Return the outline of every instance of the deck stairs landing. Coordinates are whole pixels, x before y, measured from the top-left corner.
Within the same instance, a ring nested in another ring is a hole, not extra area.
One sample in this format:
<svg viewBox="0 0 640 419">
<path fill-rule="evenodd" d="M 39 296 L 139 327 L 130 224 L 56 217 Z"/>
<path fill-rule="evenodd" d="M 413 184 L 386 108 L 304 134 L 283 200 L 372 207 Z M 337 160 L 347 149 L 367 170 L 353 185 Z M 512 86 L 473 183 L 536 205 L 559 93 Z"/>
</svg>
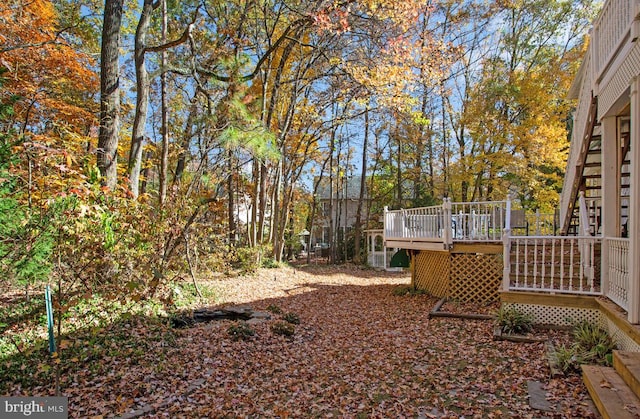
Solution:
<svg viewBox="0 0 640 419">
<path fill-rule="evenodd" d="M 640 353 L 615 350 L 613 354 L 613 367 L 608 367 L 592 365 L 583 365 L 582 369 L 584 382 L 599 412 L 604 419 L 640 418 Z"/>
</svg>

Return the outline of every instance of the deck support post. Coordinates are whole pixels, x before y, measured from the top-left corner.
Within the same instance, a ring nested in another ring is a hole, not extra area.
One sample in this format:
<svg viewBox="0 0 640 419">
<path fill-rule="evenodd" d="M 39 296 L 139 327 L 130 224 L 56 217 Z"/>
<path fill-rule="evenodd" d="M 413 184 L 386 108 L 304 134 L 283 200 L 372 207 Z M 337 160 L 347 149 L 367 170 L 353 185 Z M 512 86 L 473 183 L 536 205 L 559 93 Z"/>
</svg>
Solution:
<svg viewBox="0 0 640 419">
<path fill-rule="evenodd" d="M 507 198 L 505 212 L 505 218 L 504 222 L 503 231 L 506 230 L 511 231 L 511 216 L 512 198 L 510 193 Z"/>
<path fill-rule="evenodd" d="M 601 182 L 602 188 L 600 220 L 598 224 L 601 226 L 600 234 L 603 238 L 601 250 L 601 285 L 603 294 L 606 296 L 609 291 L 609 242 L 606 238 L 613 237 L 618 237 L 621 231 L 620 224 L 620 213 L 619 209 L 620 189 L 620 172 L 618 166 L 618 148 L 617 117 L 604 117 L 601 122 L 602 130 L 601 147 L 602 151 L 601 172 Z M 610 187 L 610 185 L 616 185 L 616 187 Z"/>
<path fill-rule="evenodd" d="M 510 255 L 511 241 L 510 237 L 511 233 L 511 210 L 512 198 L 510 193 L 507 197 L 505 212 L 505 218 L 504 222 L 502 239 L 503 239 L 503 291 L 509 291 L 510 285 L 510 276 L 511 268 Z"/>
<path fill-rule="evenodd" d="M 510 253 L 511 241 L 510 236 L 511 232 L 510 228 L 503 229 L 503 285 L 502 287 L 505 292 L 509 291 L 510 285 L 510 274 L 511 270 Z"/>
<path fill-rule="evenodd" d="M 637 182 L 631 181 L 630 186 L 628 231 L 629 237 L 629 280 L 628 297 L 629 301 L 628 316 L 629 323 L 635 324 L 640 323 L 640 258 L 634 256 L 640 254 L 640 186 Z M 630 179 L 635 180 L 640 179 L 640 81 L 640 77 L 637 76 L 632 79 L 630 93 L 630 113 L 631 117 L 630 126 L 631 143 L 630 170 Z"/>
<path fill-rule="evenodd" d="M 443 224 L 444 226 L 443 237 L 444 244 L 447 249 L 451 249 L 453 244 L 452 231 L 452 207 L 450 198 L 444 198 L 442 206 L 443 208 L 443 218 L 444 216 Z"/>
</svg>

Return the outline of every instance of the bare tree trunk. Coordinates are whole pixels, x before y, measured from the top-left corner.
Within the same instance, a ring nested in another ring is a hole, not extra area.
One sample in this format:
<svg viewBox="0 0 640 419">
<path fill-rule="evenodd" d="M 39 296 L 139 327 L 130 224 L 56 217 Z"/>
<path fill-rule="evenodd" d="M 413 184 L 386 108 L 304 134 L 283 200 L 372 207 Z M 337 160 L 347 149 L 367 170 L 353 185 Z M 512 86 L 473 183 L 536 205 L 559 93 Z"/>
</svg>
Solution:
<svg viewBox="0 0 640 419">
<path fill-rule="evenodd" d="M 308 236 L 307 251 L 307 263 L 311 263 L 310 262 L 311 240 L 313 235 L 313 227 L 315 219 L 317 208 L 317 199 L 316 199 L 319 186 L 323 179 L 326 166 L 330 159 L 328 156 L 323 162 L 318 176 L 314 183 L 313 194 L 312 192 L 313 199 L 311 203 L 310 218 L 307 223 L 307 227 L 311 234 Z"/>
<path fill-rule="evenodd" d="M 182 140 L 182 145 L 180 153 L 177 160 L 175 175 L 173 182 L 180 182 L 186 166 L 186 159 L 190 152 L 189 147 L 193 133 L 192 127 L 194 116 L 197 111 L 197 96 L 194 96 L 191 101 L 189 112 L 186 123 L 185 131 Z"/>
<path fill-rule="evenodd" d="M 149 96 L 149 78 L 145 63 L 145 57 L 146 37 L 151 20 L 151 15 L 154 9 L 153 0 L 144 0 L 143 7 L 136 31 L 135 38 L 135 48 L 134 55 L 135 59 L 136 81 L 136 108 L 133 125 L 129 159 L 128 166 L 130 185 L 130 190 L 134 198 L 137 198 L 139 193 L 139 184 L 142 161 L 143 147 L 148 110 Z"/>
<path fill-rule="evenodd" d="M 103 184 L 112 189 L 117 185 L 117 156 L 119 129 L 120 95 L 119 82 L 120 82 L 119 59 L 120 32 L 123 9 L 123 0 L 105 0 L 105 4 L 102 33 L 101 64 L 100 124 L 97 157 L 97 165 L 103 178 Z"/>
<path fill-rule="evenodd" d="M 361 263 L 361 248 L 360 244 L 362 233 L 362 215 L 363 203 L 365 198 L 366 184 L 367 163 L 368 161 L 367 154 L 369 131 L 369 111 L 367 106 L 364 114 L 365 122 L 362 154 L 360 188 L 358 203 L 355 220 L 354 243 L 355 248 L 354 251 L 354 263 L 358 264 Z"/>
<path fill-rule="evenodd" d="M 333 128 L 331 133 L 330 142 L 330 150 L 329 173 L 329 236 L 329 245 L 330 263 L 335 263 L 335 243 L 336 245 L 334 226 L 334 191 L 333 186 L 334 178 L 333 174 L 334 164 L 334 155 L 336 128 Z"/>
<path fill-rule="evenodd" d="M 394 134 L 397 144 L 397 160 L 396 158 L 397 168 L 396 178 L 397 198 L 398 208 L 403 207 L 403 187 L 402 156 L 402 151 L 403 143 L 400 137 L 398 130 L 398 123 L 396 120 L 394 130 Z"/>
<path fill-rule="evenodd" d="M 149 177 L 151 173 L 150 168 L 150 162 L 153 158 L 153 154 L 151 151 L 147 150 L 145 154 L 144 161 L 144 168 L 142 171 L 142 180 L 140 188 L 140 194 L 146 193 Z"/>
<path fill-rule="evenodd" d="M 159 175 L 159 203 L 162 207 L 166 201 L 168 169 L 168 154 L 169 144 L 168 131 L 167 76 L 166 72 L 167 64 L 167 53 L 164 49 L 161 54 L 161 65 L 162 69 L 161 80 L 161 103 L 162 123 L 161 132 L 162 140 Z M 167 4 L 166 0 L 161 0 L 162 10 L 162 43 L 166 45 L 167 37 Z"/>
<path fill-rule="evenodd" d="M 248 227 L 248 235 L 249 245 L 253 247 L 258 245 L 258 237 L 257 233 L 258 219 L 258 203 L 260 167 L 261 163 L 257 158 L 254 158 L 252 164 L 252 175 L 253 185 L 251 189 L 251 210 L 250 219 Z"/>
<path fill-rule="evenodd" d="M 233 247 L 236 243 L 236 228 L 237 230 L 235 215 L 235 189 L 233 183 L 235 176 L 235 169 L 233 151 L 229 147 L 227 158 L 227 171 L 228 175 L 227 182 L 228 215 L 228 224 L 229 222 L 228 230 L 229 244 Z"/>
</svg>

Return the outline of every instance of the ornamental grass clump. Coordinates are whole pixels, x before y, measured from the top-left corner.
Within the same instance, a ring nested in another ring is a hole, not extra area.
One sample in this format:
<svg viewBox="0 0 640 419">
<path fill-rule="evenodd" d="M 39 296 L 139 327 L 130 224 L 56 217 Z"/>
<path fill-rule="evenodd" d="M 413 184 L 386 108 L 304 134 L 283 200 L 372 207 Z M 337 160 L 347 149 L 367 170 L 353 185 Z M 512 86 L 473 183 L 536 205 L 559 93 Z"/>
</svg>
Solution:
<svg viewBox="0 0 640 419">
<path fill-rule="evenodd" d="M 497 324 L 500 328 L 502 333 L 509 334 L 526 334 L 532 331 L 534 318 L 532 314 L 522 312 L 513 307 L 501 307 L 495 314 Z"/>
<path fill-rule="evenodd" d="M 235 323 L 228 328 L 227 332 L 232 338 L 232 339 L 236 341 L 241 340 L 248 340 L 255 335 L 255 331 L 244 321 L 240 321 Z"/>
<path fill-rule="evenodd" d="M 289 337 L 295 335 L 295 327 L 293 324 L 283 321 L 277 321 L 271 325 L 271 330 L 274 334 Z"/>
<path fill-rule="evenodd" d="M 573 325 L 571 334 L 574 339 L 574 343 L 571 346 L 563 345 L 557 348 L 553 354 L 554 360 L 560 369 L 565 373 L 576 372 L 580 370 L 580 365 L 585 364 L 592 364 L 612 366 L 612 354 L 617 345 L 614 338 L 608 334 L 606 330 L 598 325 L 584 320 Z"/>
<path fill-rule="evenodd" d="M 608 333 L 605 329 L 596 324 L 591 323 L 587 321 L 582 321 L 574 325 L 572 334 L 575 340 L 576 351 L 582 354 L 585 361 L 590 363 L 594 363 L 602 365 L 611 365 L 612 355 L 613 350 L 617 347 L 615 340 Z"/>
</svg>

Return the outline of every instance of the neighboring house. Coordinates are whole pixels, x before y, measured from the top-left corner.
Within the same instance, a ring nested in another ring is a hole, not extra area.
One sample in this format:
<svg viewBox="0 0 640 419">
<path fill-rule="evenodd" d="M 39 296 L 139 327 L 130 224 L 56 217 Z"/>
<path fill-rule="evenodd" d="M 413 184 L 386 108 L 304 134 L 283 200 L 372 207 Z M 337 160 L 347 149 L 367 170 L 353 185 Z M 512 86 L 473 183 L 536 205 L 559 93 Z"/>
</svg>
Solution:
<svg viewBox="0 0 640 419">
<path fill-rule="evenodd" d="M 318 186 L 317 195 L 318 209 L 311 234 L 311 241 L 312 247 L 319 246 L 325 248 L 329 246 L 332 241 L 332 228 L 335 241 L 340 241 L 349 234 L 355 225 L 361 186 L 361 176 L 350 176 L 336 179 L 330 184 L 329 179 L 323 178 Z M 363 228 L 366 224 L 366 211 L 368 204 L 368 194 L 365 188 L 361 217 Z"/>
</svg>

